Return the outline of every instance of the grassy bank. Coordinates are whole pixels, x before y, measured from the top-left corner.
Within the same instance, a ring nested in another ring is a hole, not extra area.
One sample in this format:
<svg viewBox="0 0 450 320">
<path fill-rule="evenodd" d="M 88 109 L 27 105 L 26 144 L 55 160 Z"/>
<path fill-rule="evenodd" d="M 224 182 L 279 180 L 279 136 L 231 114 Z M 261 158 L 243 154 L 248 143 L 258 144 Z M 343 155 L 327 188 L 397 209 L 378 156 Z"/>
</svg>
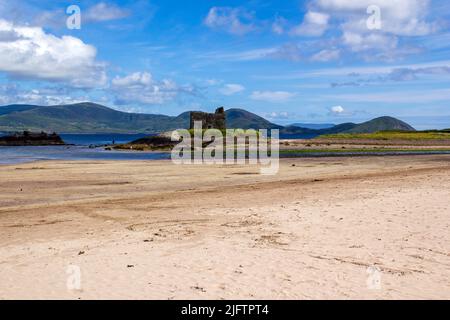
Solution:
<svg viewBox="0 0 450 320">
<path fill-rule="evenodd" d="M 280 154 L 284 155 L 307 154 L 314 154 L 319 153 L 330 154 L 334 153 L 338 154 L 349 153 L 371 153 L 375 154 L 380 153 L 398 153 L 402 152 L 413 153 L 417 152 L 418 153 L 425 153 L 450 152 L 450 149 L 439 148 L 433 149 L 423 149 L 417 148 L 418 149 L 395 148 L 378 148 L 374 149 L 362 148 L 349 148 L 347 149 L 300 149 L 284 150 L 280 150 Z"/>
<path fill-rule="evenodd" d="M 334 134 L 323 135 L 317 138 L 319 139 L 347 140 L 365 140 L 383 140 L 387 141 L 392 140 L 418 141 L 423 140 L 450 140 L 450 131 L 444 130 L 446 131 L 426 131 L 414 132 L 392 131 L 385 131 L 373 133 L 348 133 Z"/>
</svg>

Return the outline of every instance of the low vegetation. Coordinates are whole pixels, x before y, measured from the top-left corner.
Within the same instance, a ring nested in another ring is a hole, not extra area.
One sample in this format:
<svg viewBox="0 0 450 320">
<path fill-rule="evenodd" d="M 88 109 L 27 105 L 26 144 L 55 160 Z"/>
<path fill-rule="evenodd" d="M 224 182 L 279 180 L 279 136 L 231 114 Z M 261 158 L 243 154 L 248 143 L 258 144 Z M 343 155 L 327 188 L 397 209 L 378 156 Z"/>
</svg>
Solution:
<svg viewBox="0 0 450 320">
<path fill-rule="evenodd" d="M 446 148 L 421 149 L 421 148 L 414 149 L 414 148 L 406 149 L 408 148 L 376 148 L 372 149 L 366 148 L 351 148 L 339 149 L 333 148 L 335 149 L 299 149 L 279 150 L 280 154 L 286 156 L 291 155 L 295 156 L 297 154 L 332 154 L 353 153 L 357 153 L 366 154 L 371 153 L 375 154 L 380 153 L 445 153 L 450 152 L 450 149 Z"/>
<path fill-rule="evenodd" d="M 350 133 L 330 134 L 319 136 L 318 139 L 348 140 L 387 140 L 385 141 L 392 140 L 419 141 L 422 140 L 450 140 L 450 131 L 446 130 L 440 131 L 421 131 L 417 132 L 393 131 L 384 131 L 373 133 Z"/>
</svg>

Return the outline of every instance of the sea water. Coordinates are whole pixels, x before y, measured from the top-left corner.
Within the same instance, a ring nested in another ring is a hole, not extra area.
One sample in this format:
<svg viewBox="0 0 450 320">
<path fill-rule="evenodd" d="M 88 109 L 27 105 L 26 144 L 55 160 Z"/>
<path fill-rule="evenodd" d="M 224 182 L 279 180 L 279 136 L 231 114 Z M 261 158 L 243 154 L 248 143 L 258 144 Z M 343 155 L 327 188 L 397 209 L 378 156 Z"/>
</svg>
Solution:
<svg viewBox="0 0 450 320">
<path fill-rule="evenodd" d="M 170 154 L 166 152 L 149 152 L 127 151 L 107 151 L 103 146 L 114 143 L 118 144 L 130 142 L 145 136 L 144 134 L 137 135 L 117 134 L 62 134 L 61 137 L 69 145 L 65 146 L 28 146 L 6 147 L 0 147 L 0 164 L 7 164 L 24 163 L 43 160 L 151 160 L 170 159 Z"/>
</svg>

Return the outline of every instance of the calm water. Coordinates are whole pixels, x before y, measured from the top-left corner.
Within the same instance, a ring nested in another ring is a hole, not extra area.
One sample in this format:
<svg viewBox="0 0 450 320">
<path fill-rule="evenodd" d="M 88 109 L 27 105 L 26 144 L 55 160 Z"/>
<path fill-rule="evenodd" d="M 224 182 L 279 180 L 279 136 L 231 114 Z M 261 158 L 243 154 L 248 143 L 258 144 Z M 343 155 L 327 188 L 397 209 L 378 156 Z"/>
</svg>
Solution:
<svg viewBox="0 0 450 320">
<path fill-rule="evenodd" d="M 153 160 L 170 159 L 170 153 L 163 152 L 159 153 L 124 151 L 107 151 L 102 147 L 91 148 L 94 146 L 103 146 L 114 142 L 118 144 L 130 142 L 144 136 L 143 134 L 137 135 L 113 134 L 88 134 L 84 135 L 68 134 L 62 135 L 62 139 L 71 146 L 38 146 L 34 147 L 30 146 L 22 147 L 0 147 L 0 164 L 10 164 L 23 163 L 44 160 Z M 300 154 L 279 155 L 282 157 L 318 157 L 341 156 L 371 156 L 376 155 L 373 153 L 355 153 L 349 152 L 336 154 L 334 153 Z M 381 152 L 376 154 L 380 156 L 385 155 L 406 155 L 429 154 L 447 154 L 450 152 L 441 152 L 425 151 L 421 152 L 413 151 L 403 151 L 401 152 Z M 308 136 L 294 137 L 288 137 L 292 139 L 295 138 L 309 139 L 314 137 Z"/>
<path fill-rule="evenodd" d="M 148 160 L 169 159 L 171 154 L 165 153 L 136 152 L 120 151 L 107 151 L 102 148 L 91 148 L 88 146 L 100 146 L 110 144 L 114 141 L 118 144 L 130 142 L 137 139 L 146 136 L 142 134 L 138 135 L 112 134 L 89 134 L 84 135 L 68 134 L 60 135 L 67 144 L 73 144 L 70 146 L 33 146 L 11 147 L 0 147 L 0 164 L 8 164 L 23 163 L 44 160 Z"/>
<path fill-rule="evenodd" d="M 0 164 L 6 164 L 23 163 L 44 160 L 147 160 L 170 159 L 170 154 L 166 153 L 135 152 L 121 151 L 106 151 L 102 148 L 98 148 L 90 149 L 89 147 L 81 146 L 40 146 L 36 147 L 0 147 Z"/>
<path fill-rule="evenodd" d="M 68 144 L 87 146 L 91 145 L 100 146 L 106 145 L 114 143 L 119 144 L 127 143 L 139 139 L 148 135 L 142 134 L 60 134 L 61 138 Z"/>
<path fill-rule="evenodd" d="M 61 134 L 62 139 L 71 146 L 36 146 L 14 147 L 0 147 L 0 164 L 8 164 L 23 163 L 44 160 L 147 160 L 170 159 L 170 153 L 164 153 L 137 152 L 127 151 L 106 151 L 102 146 L 114 143 L 118 144 L 127 143 L 146 136 L 145 134 Z M 291 136 L 288 138 L 312 138 L 313 136 L 307 135 L 302 136 Z M 4 134 L 0 133 L 0 136 Z"/>
</svg>

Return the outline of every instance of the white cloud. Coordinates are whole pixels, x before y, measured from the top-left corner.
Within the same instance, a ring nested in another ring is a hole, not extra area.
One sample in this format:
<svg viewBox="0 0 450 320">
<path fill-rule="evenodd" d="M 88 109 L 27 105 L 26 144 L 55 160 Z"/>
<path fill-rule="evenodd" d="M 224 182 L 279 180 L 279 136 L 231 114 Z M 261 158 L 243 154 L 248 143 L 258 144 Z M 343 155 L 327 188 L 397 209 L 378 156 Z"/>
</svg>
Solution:
<svg viewBox="0 0 450 320">
<path fill-rule="evenodd" d="M 286 102 L 293 98 L 296 94 L 284 91 L 255 91 L 251 94 L 250 98 L 254 100 L 270 102 L 275 103 L 279 103 Z"/>
<path fill-rule="evenodd" d="M 355 77 L 372 76 L 377 77 L 392 73 L 396 69 L 406 69 L 404 68 L 413 69 L 438 68 L 450 66 L 450 60 L 439 60 L 434 62 L 410 64 L 398 64 L 361 67 L 344 67 L 340 66 L 333 68 L 320 68 L 307 71 L 294 71 L 290 73 L 288 72 L 282 74 L 272 75 L 261 75 L 255 78 L 259 79 L 276 81 L 277 80 L 314 79 L 326 77 L 328 78 L 337 77 L 344 77 L 348 76 Z"/>
<path fill-rule="evenodd" d="M 345 16 L 347 23 L 352 23 L 366 29 L 366 21 L 368 17 L 366 10 L 369 6 L 374 5 L 379 7 L 381 11 L 382 29 L 383 32 L 399 35 L 426 35 L 433 31 L 435 26 L 425 21 L 425 17 L 429 8 L 431 0 L 360 0 L 356 1 L 352 0 L 316 0 L 311 3 L 324 11 L 333 12 L 337 15 Z"/>
<path fill-rule="evenodd" d="M 166 79 L 159 81 L 154 80 L 151 74 L 146 72 L 136 72 L 121 78 L 117 76 L 112 80 L 112 86 L 111 88 L 116 98 L 116 103 L 122 105 L 131 103 L 146 104 L 162 104 L 170 101 L 176 98 L 181 93 L 185 93 L 194 94 L 194 88 L 187 86 L 182 87 L 177 85 L 175 82 Z"/>
<path fill-rule="evenodd" d="M 243 91 L 245 90 L 245 87 L 239 84 L 226 84 L 224 87 L 219 90 L 221 94 L 222 93 L 224 95 L 230 96 Z"/>
<path fill-rule="evenodd" d="M 327 30 L 331 28 L 339 30 L 341 34 L 342 49 L 348 49 L 358 57 L 368 61 L 374 60 L 393 61 L 408 55 L 420 53 L 422 49 L 417 46 L 407 45 L 402 41 L 402 37 L 429 35 L 437 31 L 442 24 L 440 20 L 428 21 L 431 0 L 314 0 L 310 0 L 307 6 L 309 10 L 305 16 L 302 24 L 293 29 L 292 33 L 302 35 L 321 35 Z M 366 11 L 371 6 L 377 6 L 380 10 L 381 29 L 369 30 L 367 23 L 372 14 Z"/>
<path fill-rule="evenodd" d="M 0 34 L 5 34 L 9 36 L 0 41 L 0 71 L 4 72 L 13 77 L 21 77 L 25 78 L 64 82 L 76 87 L 96 87 L 104 85 L 107 80 L 105 69 L 105 65 L 96 61 L 96 48 L 90 45 L 85 44 L 82 40 L 71 36 L 66 36 L 58 37 L 51 34 L 45 33 L 43 29 L 38 27 L 17 26 L 7 21 L 0 19 Z"/>
<path fill-rule="evenodd" d="M 211 86 L 216 86 L 224 82 L 222 80 L 214 79 L 208 79 L 204 81 L 206 85 Z"/>
<path fill-rule="evenodd" d="M 343 42 L 353 51 L 357 52 L 370 50 L 375 48 L 385 50 L 393 50 L 397 48 L 398 42 L 398 38 L 387 35 L 375 33 L 364 35 L 359 33 L 351 32 L 343 32 Z"/>
<path fill-rule="evenodd" d="M 338 49 L 324 49 L 317 53 L 312 56 L 311 59 L 312 61 L 325 62 L 326 62 L 339 59 L 340 57 L 340 50 Z"/>
<path fill-rule="evenodd" d="M 297 62 L 302 59 L 302 55 L 301 48 L 297 44 L 293 43 L 287 43 L 279 47 L 272 47 L 249 50 L 238 52 L 235 51 L 231 52 L 218 52 L 216 51 L 203 54 L 199 57 L 210 60 L 214 59 L 222 61 L 254 61 L 266 59 L 275 59 L 292 61 Z"/>
<path fill-rule="evenodd" d="M 281 120 L 290 119 L 291 117 L 290 113 L 283 111 L 279 112 L 273 112 L 266 114 L 265 115 L 266 118 L 273 120 Z"/>
<path fill-rule="evenodd" d="M 277 17 L 272 24 L 272 32 L 278 35 L 280 35 L 284 34 L 285 30 L 285 26 L 287 23 L 286 19 L 285 19 L 281 17 Z"/>
<path fill-rule="evenodd" d="M 330 110 L 332 114 L 335 114 L 336 115 L 344 113 L 345 110 L 344 109 L 342 106 L 333 106 Z"/>
<path fill-rule="evenodd" d="M 209 27 L 215 29 L 221 29 L 232 34 L 243 35 L 252 31 L 255 30 L 255 26 L 253 22 L 254 18 L 252 14 L 241 8 L 221 7 L 212 7 L 204 21 L 204 24 Z"/>
<path fill-rule="evenodd" d="M 124 77 L 120 77 L 116 76 L 112 81 L 112 85 L 115 87 L 130 87 L 128 88 L 139 87 L 148 86 L 152 84 L 153 84 L 153 79 L 151 74 L 149 73 L 143 72 L 145 73 L 137 72 L 134 73 Z"/>
<path fill-rule="evenodd" d="M 78 4 L 69 2 L 67 5 L 58 5 L 50 10 L 43 10 L 42 4 L 38 4 L 43 1 L 16 1 L 0 0 L 0 17 L 16 23 L 31 26 L 35 26 L 45 28 L 46 30 L 51 29 L 61 30 L 66 28 L 66 21 L 68 16 L 65 11 L 70 4 Z M 82 27 L 85 23 L 98 22 L 103 22 L 125 18 L 131 14 L 132 10 L 122 8 L 112 3 L 103 1 L 96 4 L 90 7 L 85 6 L 81 6 L 81 17 Z M 145 2 L 142 1 L 136 1 L 136 4 Z M 135 7 L 131 3 L 129 7 Z M 151 11 L 148 15 L 152 15 Z"/>
<path fill-rule="evenodd" d="M 84 13 L 82 11 L 82 17 L 83 21 L 93 22 L 97 22 L 114 20 L 126 18 L 130 15 L 129 11 L 121 8 L 113 4 L 108 4 L 104 2 L 101 2 L 91 7 Z"/>
<path fill-rule="evenodd" d="M 276 59 L 285 60 L 296 62 L 301 61 L 302 59 L 302 53 L 300 47 L 296 44 L 292 43 L 288 43 L 276 49 L 276 51 L 272 52 L 267 55 L 267 57 Z"/>
<path fill-rule="evenodd" d="M 252 61 L 257 60 L 264 59 L 270 56 L 278 51 L 280 49 L 272 47 L 274 48 L 268 48 L 256 49 L 239 52 L 217 52 L 217 51 L 205 53 L 200 56 L 201 58 L 211 60 L 211 59 L 233 61 Z"/>
<path fill-rule="evenodd" d="M 411 81 L 418 80 L 421 76 L 425 76 L 432 77 L 438 81 L 442 82 L 442 77 L 449 77 L 450 73 L 450 66 L 443 66 L 412 67 L 404 67 L 394 68 L 390 71 L 383 74 L 377 74 L 375 77 L 373 73 L 369 76 L 364 78 L 361 74 L 358 74 L 358 78 L 354 80 L 350 81 L 338 82 L 331 83 L 331 87 L 359 87 L 364 85 L 384 83 L 391 81 L 401 82 L 402 81 Z"/>
<path fill-rule="evenodd" d="M 15 104 L 49 105 L 73 104 L 90 100 L 86 95 L 77 94 L 71 91 L 70 92 L 64 88 L 41 88 L 29 90 L 27 89 L 23 89 L 17 85 L 0 85 L 0 105 Z"/>
<path fill-rule="evenodd" d="M 320 36 L 324 34 L 328 27 L 328 24 L 330 17 L 329 15 L 321 12 L 308 11 L 304 18 L 304 21 L 298 26 L 292 29 L 291 33 L 295 35 L 308 36 Z"/>
<path fill-rule="evenodd" d="M 353 94 L 330 95 L 322 96 L 321 98 L 335 99 L 348 102 L 369 103 L 392 103 L 419 104 L 441 102 L 446 102 L 450 101 L 450 89 L 432 89 L 428 90 L 424 89 L 424 90 L 386 92 Z"/>
</svg>

